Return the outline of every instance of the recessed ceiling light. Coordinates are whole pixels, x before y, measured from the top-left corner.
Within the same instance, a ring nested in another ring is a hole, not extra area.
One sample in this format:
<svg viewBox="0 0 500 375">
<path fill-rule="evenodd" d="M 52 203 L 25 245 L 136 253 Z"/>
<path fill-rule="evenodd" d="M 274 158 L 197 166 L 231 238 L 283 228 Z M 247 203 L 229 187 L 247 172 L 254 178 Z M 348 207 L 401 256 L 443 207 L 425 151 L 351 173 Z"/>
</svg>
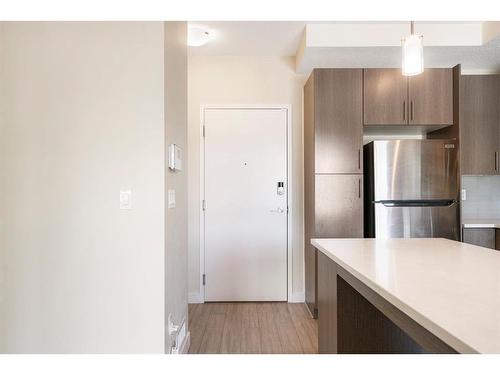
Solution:
<svg viewBox="0 0 500 375">
<path fill-rule="evenodd" d="M 187 41 L 188 46 L 195 46 L 193 47 L 201 46 L 209 42 L 212 36 L 210 31 L 202 28 L 200 27 L 190 27 L 188 30 L 188 43 Z"/>
</svg>

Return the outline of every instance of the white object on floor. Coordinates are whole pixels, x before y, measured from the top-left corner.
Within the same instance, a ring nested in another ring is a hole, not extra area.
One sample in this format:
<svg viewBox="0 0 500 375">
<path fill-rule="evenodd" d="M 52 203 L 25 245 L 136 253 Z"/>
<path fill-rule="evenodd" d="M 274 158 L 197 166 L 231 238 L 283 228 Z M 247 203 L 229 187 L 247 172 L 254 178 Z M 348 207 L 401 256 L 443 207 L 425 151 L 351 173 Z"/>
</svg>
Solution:
<svg viewBox="0 0 500 375">
<path fill-rule="evenodd" d="M 172 314 L 169 314 L 167 321 L 167 325 L 168 335 L 170 336 L 172 345 L 170 349 L 170 354 L 184 354 L 188 352 L 190 343 L 190 334 L 191 333 L 187 332 L 185 318 L 180 325 L 175 325 L 173 319 Z"/>
</svg>

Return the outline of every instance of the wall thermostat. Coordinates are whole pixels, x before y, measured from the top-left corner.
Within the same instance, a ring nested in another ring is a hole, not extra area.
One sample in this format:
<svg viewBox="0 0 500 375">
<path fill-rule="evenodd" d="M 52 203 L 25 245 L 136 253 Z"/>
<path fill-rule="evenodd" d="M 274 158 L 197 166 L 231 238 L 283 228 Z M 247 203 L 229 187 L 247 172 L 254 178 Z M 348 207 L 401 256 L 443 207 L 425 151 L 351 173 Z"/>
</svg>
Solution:
<svg viewBox="0 0 500 375">
<path fill-rule="evenodd" d="M 182 149 L 178 146 L 175 144 L 170 144 L 169 147 L 169 169 L 173 170 L 174 171 L 181 171 L 182 169 Z"/>
</svg>

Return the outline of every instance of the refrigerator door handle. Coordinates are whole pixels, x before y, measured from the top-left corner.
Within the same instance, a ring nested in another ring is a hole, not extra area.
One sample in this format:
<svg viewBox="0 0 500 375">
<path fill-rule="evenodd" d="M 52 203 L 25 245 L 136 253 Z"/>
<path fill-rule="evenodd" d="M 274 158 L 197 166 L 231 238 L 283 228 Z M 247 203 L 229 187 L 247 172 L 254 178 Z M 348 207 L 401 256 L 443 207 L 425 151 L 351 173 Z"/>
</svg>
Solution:
<svg viewBox="0 0 500 375">
<path fill-rule="evenodd" d="M 374 203 L 379 203 L 387 207 L 430 207 L 428 206 L 437 207 L 441 206 L 444 207 L 448 207 L 452 206 L 458 202 L 454 199 L 446 199 L 444 200 L 382 200 L 372 202 Z"/>
</svg>

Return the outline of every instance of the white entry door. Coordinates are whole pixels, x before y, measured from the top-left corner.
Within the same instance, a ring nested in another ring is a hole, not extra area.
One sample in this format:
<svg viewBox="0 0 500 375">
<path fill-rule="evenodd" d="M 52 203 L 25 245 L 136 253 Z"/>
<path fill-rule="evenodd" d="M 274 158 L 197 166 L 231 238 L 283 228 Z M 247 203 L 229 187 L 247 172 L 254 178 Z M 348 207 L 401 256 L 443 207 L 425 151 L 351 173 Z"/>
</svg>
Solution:
<svg viewBox="0 0 500 375">
<path fill-rule="evenodd" d="M 205 137 L 205 209 L 204 213 L 205 233 L 205 301 L 287 301 L 287 113 L 287 109 L 204 109 Z"/>
</svg>

